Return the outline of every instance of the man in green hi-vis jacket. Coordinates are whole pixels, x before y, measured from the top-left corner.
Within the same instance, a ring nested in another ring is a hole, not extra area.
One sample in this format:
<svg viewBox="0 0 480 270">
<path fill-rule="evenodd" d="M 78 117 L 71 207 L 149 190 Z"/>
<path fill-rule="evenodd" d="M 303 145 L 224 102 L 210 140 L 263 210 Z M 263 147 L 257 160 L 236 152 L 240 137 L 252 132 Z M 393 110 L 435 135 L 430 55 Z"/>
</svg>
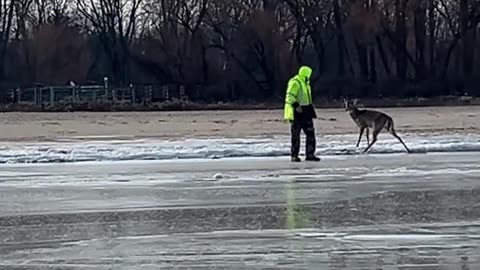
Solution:
<svg viewBox="0 0 480 270">
<path fill-rule="evenodd" d="M 301 162 L 300 158 L 298 157 L 300 148 L 300 134 L 302 129 L 306 136 L 306 161 L 320 161 L 320 158 L 315 156 L 316 145 L 315 130 L 313 122 L 313 119 L 317 117 L 312 101 L 311 89 L 309 81 L 313 70 L 307 66 L 302 66 L 299 70 L 298 74 L 289 80 L 286 95 L 284 114 L 284 119 L 291 123 L 291 158 L 292 162 Z"/>
</svg>

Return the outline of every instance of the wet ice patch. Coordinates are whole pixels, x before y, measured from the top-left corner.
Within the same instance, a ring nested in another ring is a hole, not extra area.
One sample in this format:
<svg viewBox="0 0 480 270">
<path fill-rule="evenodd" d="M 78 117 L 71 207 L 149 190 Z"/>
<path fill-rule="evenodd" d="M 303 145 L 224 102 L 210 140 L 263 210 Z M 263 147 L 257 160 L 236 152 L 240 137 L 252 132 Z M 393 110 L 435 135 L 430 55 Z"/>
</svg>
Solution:
<svg viewBox="0 0 480 270">
<path fill-rule="evenodd" d="M 462 236 L 456 235 L 447 235 L 425 234 L 362 234 L 356 235 L 346 235 L 342 238 L 346 240 L 363 241 L 413 241 L 411 240 L 420 241 L 436 240 L 449 239 L 457 239 Z"/>
</svg>

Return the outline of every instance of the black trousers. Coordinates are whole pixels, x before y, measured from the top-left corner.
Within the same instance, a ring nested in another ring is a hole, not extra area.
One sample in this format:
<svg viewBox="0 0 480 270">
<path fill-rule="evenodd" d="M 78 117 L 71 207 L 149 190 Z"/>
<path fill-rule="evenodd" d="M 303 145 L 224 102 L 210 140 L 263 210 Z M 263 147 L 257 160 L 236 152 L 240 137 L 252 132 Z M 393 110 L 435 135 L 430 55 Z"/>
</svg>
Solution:
<svg viewBox="0 0 480 270">
<path fill-rule="evenodd" d="M 314 126 L 313 119 L 309 117 L 307 118 L 298 117 L 291 125 L 291 157 L 298 157 L 300 149 L 301 141 L 301 131 L 303 130 L 306 136 L 306 150 L 305 152 L 307 157 L 315 155 L 316 147 L 316 143 L 315 130 Z"/>
</svg>

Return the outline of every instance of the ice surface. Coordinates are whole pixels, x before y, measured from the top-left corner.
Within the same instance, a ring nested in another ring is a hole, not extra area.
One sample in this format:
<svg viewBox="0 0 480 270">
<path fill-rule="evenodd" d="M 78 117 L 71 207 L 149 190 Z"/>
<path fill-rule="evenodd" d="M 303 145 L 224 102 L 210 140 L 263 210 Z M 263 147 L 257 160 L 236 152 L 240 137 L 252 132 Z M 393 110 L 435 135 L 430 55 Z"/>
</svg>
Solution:
<svg viewBox="0 0 480 270">
<path fill-rule="evenodd" d="M 56 142 L 47 142 L 29 143 L 21 142 L 9 143 L 5 142 L 0 144 L 0 163 L 47 163 L 93 161 L 147 160 L 194 159 L 215 159 L 237 157 L 265 157 L 288 156 L 290 147 L 289 136 L 278 136 L 271 138 L 212 139 L 159 140 L 145 139 L 122 141 L 123 140 L 111 141 L 75 140 Z M 459 152 L 480 151 L 480 134 L 442 134 L 409 134 L 401 135 L 413 153 L 446 152 Z M 317 136 L 317 154 L 327 156 L 358 155 L 367 146 L 364 140 L 360 147 L 356 148 L 357 135 L 344 135 Z M 386 134 L 381 134 L 378 141 L 369 153 L 383 154 L 404 153 L 404 148 L 396 139 Z"/>
</svg>

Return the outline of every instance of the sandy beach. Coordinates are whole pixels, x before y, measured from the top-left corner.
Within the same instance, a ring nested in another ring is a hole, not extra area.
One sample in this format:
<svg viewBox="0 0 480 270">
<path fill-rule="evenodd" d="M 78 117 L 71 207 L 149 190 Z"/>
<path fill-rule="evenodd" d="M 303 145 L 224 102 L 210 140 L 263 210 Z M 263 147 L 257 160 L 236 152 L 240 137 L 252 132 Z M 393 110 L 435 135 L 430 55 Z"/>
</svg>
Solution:
<svg viewBox="0 0 480 270">
<path fill-rule="evenodd" d="M 0 135 L 0 141 L 27 141 L 50 140 L 65 138 L 100 136 L 149 138 L 172 138 L 237 137 L 283 135 L 288 135 L 289 127 L 282 119 L 282 110 L 269 110 L 267 111 L 212 111 L 190 112 L 107 112 L 39 113 L 11 112 L 2 114 L 0 124 L 2 128 Z M 429 107 L 407 108 L 391 108 L 379 109 L 389 114 L 394 118 L 397 130 L 401 132 L 441 132 L 480 133 L 480 106 L 469 106 L 467 107 Z M 317 134 L 356 134 L 357 130 L 353 122 L 343 109 L 318 109 L 319 117 L 316 121 Z"/>
</svg>

